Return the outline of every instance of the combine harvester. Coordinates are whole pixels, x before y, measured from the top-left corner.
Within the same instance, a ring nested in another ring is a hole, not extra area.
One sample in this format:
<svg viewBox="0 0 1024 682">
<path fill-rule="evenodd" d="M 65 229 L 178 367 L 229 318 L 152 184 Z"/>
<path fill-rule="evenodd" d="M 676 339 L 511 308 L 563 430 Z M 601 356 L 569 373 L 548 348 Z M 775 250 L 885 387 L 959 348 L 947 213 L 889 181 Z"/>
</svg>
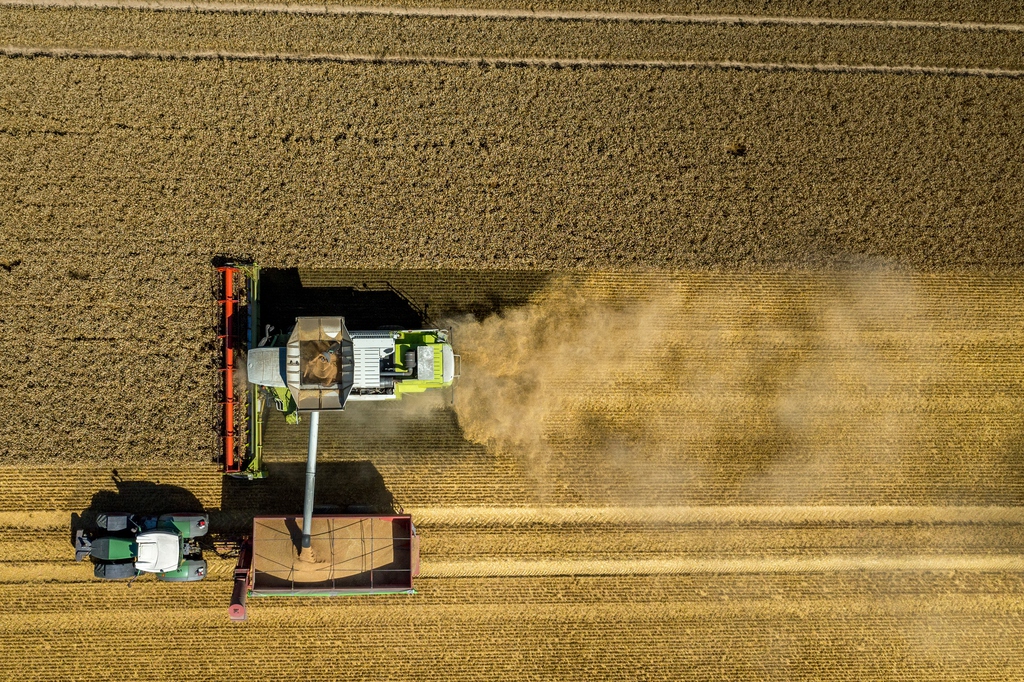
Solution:
<svg viewBox="0 0 1024 682">
<path fill-rule="evenodd" d="M 457 376 L 457 360 L 444 329 L 349 331 L 341 316 L 299 317 L 288 334 L 272 335 L 269 327 L 257 343 L 253 332 L 259 328 L 259 269 L 254 266 L 227 266 L 220 268 L 224 278 L 224 319 L 225 469 L 227 474 L 262 479 L 262 434 L 264 409 L 271 400 L 290 423 L 298 423 L 302 415 L 309 418 L 309 441 L 302 517 L 274 516 L 254 517 L 252 535 L 244 540 L 236 569 L 230 616 L 234 620 L 246 619 L 246 597 L 277 595 L 326 595 L 413 592 L 412 580 L 419 573 L 419 540 L 410 516 L 313 515 L 320 412 L 343 411 L 350 402 L 393 400 L 408 394 L 451 386 Z M 243 303 L 235 293 L 237 278 L 243 278 L 247 315 L 245 445 L 241 458 L 236 451 L 234 377 L 236 357 L 235 315 Z"/>
<path fill-rule="evenodd" d="M 297 424 L 303 414 L 344 410 L 349 402 L 396 400 L 405 395 L 450 387 L 458 376 L 459 357 L 453 353 L 447 329 L 349 331 L 343 317 L 299 317 L 289 332 L 275 335 L 269 327 L 260 337 L 259 268 L 253 265 L 226 265 L 218 268 L 223 277 L 223 331 L 224 351 L 222 365 L 224 402 L 223 459 L 226 474 L 252 479 L 265 477 L 262 461 L 262 437 L 265 407 L 272 402 L 289 423 Z M 242 397 L 235 379 L 244 372 L 247 381 Z M 239 339 L 245 338 L 245 348 L 239 348 Z"/>
</svg>

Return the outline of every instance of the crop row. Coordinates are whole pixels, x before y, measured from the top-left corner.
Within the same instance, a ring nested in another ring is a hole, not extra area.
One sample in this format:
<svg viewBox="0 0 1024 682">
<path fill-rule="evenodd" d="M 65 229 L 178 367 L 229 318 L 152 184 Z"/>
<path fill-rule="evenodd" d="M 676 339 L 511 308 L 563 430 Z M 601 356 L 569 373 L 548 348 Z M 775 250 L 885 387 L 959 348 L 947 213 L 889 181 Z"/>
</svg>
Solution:
<svg viewBox="0 0 1024 682">
<path fill-rule="evenodd" d="M 762 599 L 751 601 L 718 600 L 687 604 L 517 605 L 506 603 L 483 607 L 418 607 L 413 598 L 396 598 L 386 605 L 377 597 L 373 609 L 346 599 L 343 605 L 312 600 L 252 603 L 250 627 L 261 632 L 261 646 L 240 646 L 237 627 L 227 623 L 223 609 L 166 606 L 130 612 L 92 613 L 86 624 L 76 613 L 1 618 L 0 625 L 6 641 L 1 673 L 32 679 L 114 676 L 114 671 L 86 664 L 109 651 L 110 639 L 134 635 L 133 654 L 119 663 L 116 676 L 143 676 L 157 667 L 167 674 L 222 675 L 226 659 L 249 679 L 334 678 L 340 665 L 351 679 L 381 677 L 409 679 L 521 679 L 525 676 L 567 679 L 620 679 L 638 674 L 650 679 L 760 679 L 778 673 L 789 679 L 1006 679 L 1022 665 L 1017 641 L 1022 631 L 1019 598 L 993 601 L 947 598 L 941 600 L 869 601 L 858 597 L 851 600 L 834 599 L 818 604 Z M 202 649 L 207 654 L 189 661 L 181 651 Z M 137 636 L 144 627 L 152 636 Z"/>
<path fill-rule="evenodd" d="M 933 600 L 932 608 L 944 608 L 938 594 L 959 601 L 961 606 L 973 611 L 1024 600 L 1024 586 L 1020 573 L 907 571 L 888 572 L 856 571 L 835 573 L 760 573 L 649 575 L 624 579 L 620 576 L 576 576 L 461 578 L 419 578 L 416 582 L 418 593 L 414 599 L 398 598 L 391 604 L 382 603 L 378 597 L 343 600 L 303 599 L 260 599 L 254 602 L 258 608 L 285 616 L 291 605 L 330 611 L 349 619 L 401 619 L 403 609 L 423 607 L 492 607 L 504 604 L 581 606 L 606 604 L 637 605 L 656 603 L 686 605 L 694 609 L 732 600 L 755 609 L 764 601 L 789 602 L 809 611 L 828 609 L 833 598 L 850 605 L 863 600 L 855 609 L 862 613 L 870 611 L 872 603 L 893 607 Z M 128 592 L 124 583 L 109 583 L 93 579 L 87 566 L 66 562 L 68 573 L 76 569 L 82 579 L 62 582 L 6 583 L 0 585 L 9 616 L 28 614 L 60 614 L 70 606 L 90 612 L 166 609 L 177 605 L 184 609 L 218 609 L 230 593 L 230 582 L 221 576 L 178 590 L 152 578 L 140 578 Z M 363 608 L 367 602 L 377 604 L 379 614 Z"/>
<path fill-rule="evenodd" d="M 802 18 L 826 22 L 829 18 L 843 20 L 892 20 L 1001 23 L 1022 21 L 1024 17 L 1019 6 L 1007 0 L 973 4 L 958 0 L 912 0 L 895 5 L 879 0 L 861 0 L 839 4 L 823 0 L 785 0 L 768 6 L 755 0 L 711 0 L 704 2 L 693 0 L 541 0 L 528 4 L 520 0 L 475 0 L 471 3 L 461 0 L 414 0 L 401 3 L 399 11 L 411 8 L 464 10 L 484 10 L 493 9 L 518 11 L 641 13 L 692 15 L 726 18 L 722 23 L 730 23 L 727 18 L 737 15 L 756 18 L 775 17 Z M 238 0 L 231 4 L 286 7 L 287 11 L 301 12 L 308 7 L 321 11 L 325 8 L 309 0 L 284 4 L 262 0 Z M 359 0 L 342 6 L 394 8 L 396 4 L 387 0 Z M 63 0 L 67 5 L 89 5 L 89 1 Z M 166 7 L 169 3 L 156 0 L 152 5 Z"/>
<path fill-rule="evenodd" d="M 910 65 L 1020 69 L 1024 64 L 1024 32 L 972 32 L 942 29 L 902 29 L 871 27 L 716 25 L 646 22 L 621 22 L 373 16 L 303 16 L 269 13 L 201 13 L 74 9 L 11 9 L 0 15 L 0 43 L 24 46 L 206 52 L 349 54 L 460 57 L 712 61 L 771 63 Z"/>
<path fill-rule="evenodd" d="M 62 511 L 80 513 L 91 507 L 104 511 L 135 510 L 139 512 L 166 511 L 168 507 L 186 511 L 203 507 L 217 508 L 222 495 L 222 479 L 215 465 L 203 466 L 152 462 L 147 466 L 119 466 L 115 481 L 110 465 L 61 463 L 57 457 L 47 464 L 35 463 L 21 467 L 9 466 L 0 467 L 0 512 Z"/>
<path fill-rule="evenodd" d="M 599 525 L 567 528 L 547 526 L 471 528 L 420 527 L 425 575 L 436 575 L 433 564 L 507 561 L 533 563 L 565 561 L 569 564 L 585 562 L 631 561 L 653 566 L 675 559 L 685 560 L 679 565 L 721 561 L 723 568 L 735 564 L 734 559 L 767 561 L 763 572 L 769 572 L 771 560 L 784 560 L 780 565 L 798 565 L 788 559 L 801 558 L 812 560 L 853 558 L 890 555 L 899 560 L 911 557 L 920 563 L 961 555 L 992 555 L 999 565 L 1008 556 L 1021 553 L 1024 543 L 1024 530 L 1020 524 L 935 525 L 931 524 L 869 525 L 777 525 L 702 523 L 645 528 Z M 89 580 L 89 571 L 62 563 L 73 555 L 68 529 L 48 533 L 5 529 L 0 546 L 0 582 L 44 582 L 50 580 Z M 228 576 L 235 560 L 221 557 L 210 551 L 211 575 Z M 218 514 L 214 513 L 214 533 L 223 533 Z M 752 563 L 745 572 L 758 572 Z"/>
</svg>

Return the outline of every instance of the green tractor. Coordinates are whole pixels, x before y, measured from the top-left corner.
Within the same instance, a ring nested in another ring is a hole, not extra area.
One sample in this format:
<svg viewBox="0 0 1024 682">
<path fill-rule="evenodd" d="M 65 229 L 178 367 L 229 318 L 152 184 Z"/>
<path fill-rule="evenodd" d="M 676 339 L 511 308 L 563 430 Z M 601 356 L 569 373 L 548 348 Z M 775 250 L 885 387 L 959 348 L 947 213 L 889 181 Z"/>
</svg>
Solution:
<svg viewBox="0 0 1024 682">
<path fill-rule="evenodd" d="M 96 518 L 97 530 L 90 532 L 78 530 L 75 537 L 76 560 L 81 561 L 88 557 L 94 561 L 94 577 L 110 580 L 131 579 L 143 573 L 154 573 L 159 580 L 169 582 L 190 582 L 200 580 L 206 576 L 207 564 L 202 557 L 202 548 L 192 540 L 207 534 L 209 519 L 206 514 L 167 514 L 159 516 L 139 516 L 128 514 L 99 513 Z"/>
</svg>

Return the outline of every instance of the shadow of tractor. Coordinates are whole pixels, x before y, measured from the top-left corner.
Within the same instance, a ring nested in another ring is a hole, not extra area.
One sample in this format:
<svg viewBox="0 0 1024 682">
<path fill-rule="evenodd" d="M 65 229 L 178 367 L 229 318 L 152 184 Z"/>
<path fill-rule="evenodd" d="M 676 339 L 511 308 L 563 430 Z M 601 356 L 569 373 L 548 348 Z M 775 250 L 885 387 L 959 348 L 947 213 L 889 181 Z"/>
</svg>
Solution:
<svg viewBox="0 0 1024 682">
<path fill-rule="evenodd" d="M 97 514 L 115 512 L 156 516 L 169 513 L 207 513 L 210 518 L 209 542 L 232 542 L 251 532 L 254 517 L 263 515 L 298 516 L 302 515 L 305 486 L 305 462 L 267 463 L 267 479 L 252 481 L 226 476 L 222 477 L 221 504 L 219 509 L 207 509 L 191 491 L 176 485 L 123 479 L 117 470 L 112 471 L 113 490 L 102 490 L 94 494 L 89 505 L 81 514 L 72 513 L 69 540 L 73 546 L 77 530 L 95 531 Z M 316 479 L 315 512 L 319 514 L 394 514 L 397 510 L 394 498 L 376 467 L 369 461 L 319 462 Z"/>
<path fill-rule="evenodd" d="M 203 505 L 193 493 L 182 487 L 166 484 L 135 480 L 124 480 L 116 469 L 110 474 L 115 490 L 101 490 L 94 494 L 89 505 L 81 514 L 71 514 L 71 541 L 74 545 L 74 536 L 78 530 L 93 530 L 96 526 L 96 516 L 101 513 L 122 512 L 140 515 L 157 515 L 165 513 L 204 512 Z"/>
</svg>

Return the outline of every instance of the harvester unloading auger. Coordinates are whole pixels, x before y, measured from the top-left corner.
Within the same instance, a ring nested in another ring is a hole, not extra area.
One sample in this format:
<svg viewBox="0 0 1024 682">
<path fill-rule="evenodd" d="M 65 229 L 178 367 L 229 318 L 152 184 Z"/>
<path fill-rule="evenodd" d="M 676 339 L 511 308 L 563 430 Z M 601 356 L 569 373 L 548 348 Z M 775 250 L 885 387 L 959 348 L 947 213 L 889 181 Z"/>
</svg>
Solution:
<svg viewBox="0 0 1024 682">
<path fill-rule="evenodd" d="M 450 386 L 454 380 L 456 359 L 444 330 L 382 331 L 348 331 L 343 317 L 299 317 L 289 336 L 265 337 L 259 346 L 248 350 L 247 370 L 248 380 L 257 390 L 268 389 L 274 393 L 275 401 L 286 416 L 309 414 L 309 436 L 303 518 L 302 559 L 315 559 L 310 549 L 310 530 L 314 498 L 316 463 L 320 412 L 342 411 L 349 402 L 397 399 L 403 394 Z"/>
</svg>

